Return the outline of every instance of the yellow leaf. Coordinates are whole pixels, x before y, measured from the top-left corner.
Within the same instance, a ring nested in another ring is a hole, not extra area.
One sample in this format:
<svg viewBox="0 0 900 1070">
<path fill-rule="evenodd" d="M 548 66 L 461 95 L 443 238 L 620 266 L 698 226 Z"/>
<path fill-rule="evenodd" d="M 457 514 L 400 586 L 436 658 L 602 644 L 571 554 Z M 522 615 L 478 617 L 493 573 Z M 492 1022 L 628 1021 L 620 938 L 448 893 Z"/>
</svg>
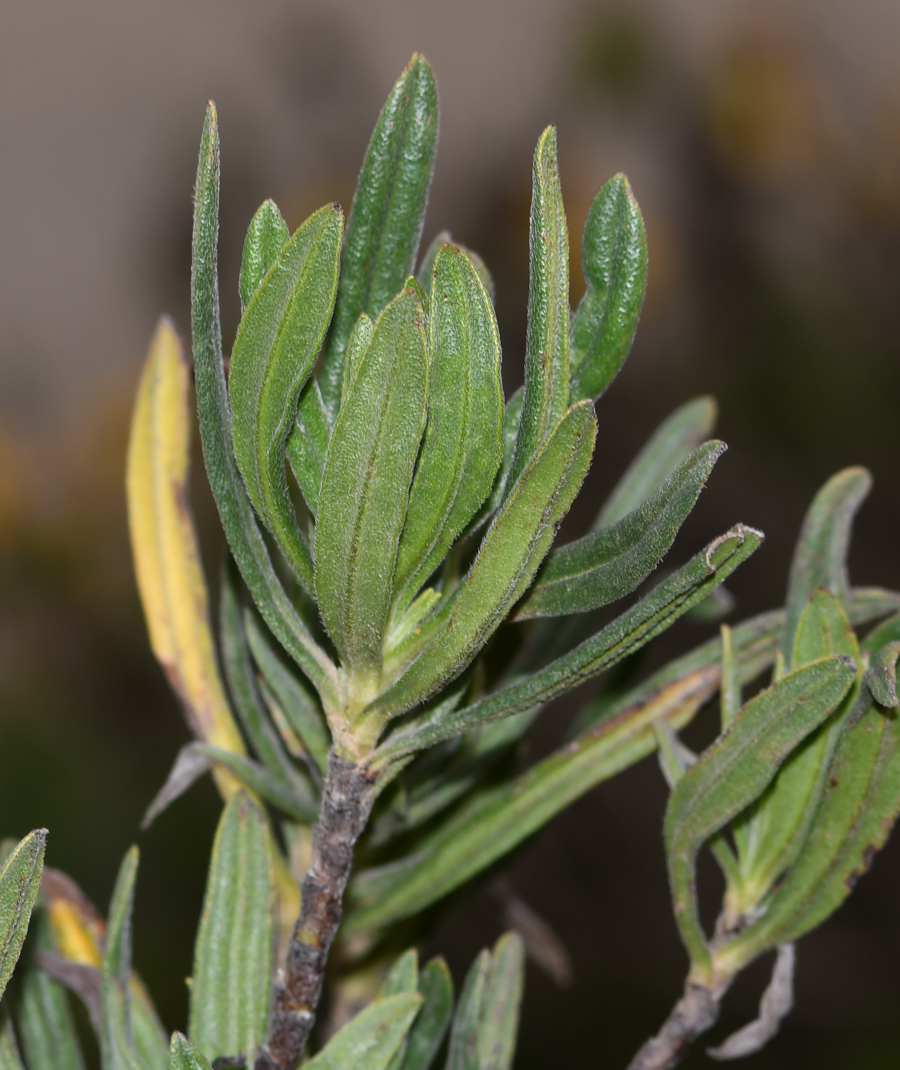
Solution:
<svg viewBox="0 0 900 1070">
<path fill-rule="evenodd" d="M 183 706 L 189 725 L 199 740 L 239 753 L 246 751 L 226 698 L 216 660 L 209 615 L 209 602 L 188 495 L 190 436 L 189 396 L 190 372 L 180 340 L 170 321 L 163 317 L 154 335 L 140 382 L 132 422 L 127 461 L 127 492 L 130 535 L 138 585 L 153 650 Z M 213 772 L 220 791 L 226 799 L 239 787 L 236 778 L 218 767 Z"/>
</svg>

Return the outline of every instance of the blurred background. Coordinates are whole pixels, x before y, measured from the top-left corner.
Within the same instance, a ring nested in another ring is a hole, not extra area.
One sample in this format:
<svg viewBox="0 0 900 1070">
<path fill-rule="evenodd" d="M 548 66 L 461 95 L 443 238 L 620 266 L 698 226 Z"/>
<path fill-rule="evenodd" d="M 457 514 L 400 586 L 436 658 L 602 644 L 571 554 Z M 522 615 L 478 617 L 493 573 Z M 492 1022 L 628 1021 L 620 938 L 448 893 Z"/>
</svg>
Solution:
<svg viewBox="0 0 900 1070">
<path fill-rule="evenodd" d="M 264 197 L 274 196 L 292 227 L 327 200 L 350 204 L 356 173 L 381 103 L 414 49 L 426 53 L 442 91 L 441 144 L 424 240 L 443 228 L 482 253 L 494 274 L 508 392 L 522 382 L 531 155 L 543 126 L 556 122 L 573 257 L 573 301 L 580 297 L 579 236 L 591 197 L 612 172 L 626 171 L 646 217 L 651 283 L 630 363 L 598 406 L 600 433 L 591 478 L 568 527 L 578 534 L 646 436 L 678 403 L 705 392 L 721 402 L 719 433 L 731 446 L 671 554 L 674 563 L 738 520 L 763 528 L 768 542 L 731 582 L 739 618 L 782 602 L 792 544 L 812 493 L 839 466 L 866 464 L 876 487 L 858 522 L 850 566 L 854 582 L 900 587 L 900 425 L 900 67 L 900 6 L 893 0 L 336 0 L 80 0 L 6 0 L 0 47 L 0 836 L 50 827 L 49 864 L 66 869 L 104 909 L 118 863 L 188 730 L 150 654 L 130 568 L 123 489 L 124 451 L 132 398 L 147 342 L 162 310 L 188 329 L 191 194 L 204 102 L 218 103 L 223 146 L 221 279 L 226 336 L 236 326 L 238 260 L 247 222 Z M 513 885 L 558 931 L 573 957 L 576 986 L 564 992 L 530 969 L 517 1068 L 623 1066 L 677 998 L 686 968 L 669 907 L 660 832 L 666 791 L 655 762 L 646 762 L 582 800 L 515 856 L 509 871 Z M 796 1008 L 776 1041 L 746 1067 L 895 1068 L 900 1061 L 900 837 L 896 838 L 834 919 L 799 945 Z M 139 838 L 143 853 L 136 917 L 136 959 L 170 1029 L 184 1025 L 191 946 L 218 804 L 211 786 L 203 783 Z M 485 892 L 467 899 L 432 940 L 459 976 L 477 949 L 501 931 L 499 904 Z M 753 1017 L 769 963 L 763 963 L 734 988 L 714 1040 Z M 223 552 L 202 472 L 196 471 L 194 501 L 211 574 Z M 546 715 L 533 753 L 557 743 L 573 705 Z M 694 645 L 710 631 L 682 622 L 654 659 Z M 709 1065 L 700 1049 L 684 1065 Z"/>
</svg>

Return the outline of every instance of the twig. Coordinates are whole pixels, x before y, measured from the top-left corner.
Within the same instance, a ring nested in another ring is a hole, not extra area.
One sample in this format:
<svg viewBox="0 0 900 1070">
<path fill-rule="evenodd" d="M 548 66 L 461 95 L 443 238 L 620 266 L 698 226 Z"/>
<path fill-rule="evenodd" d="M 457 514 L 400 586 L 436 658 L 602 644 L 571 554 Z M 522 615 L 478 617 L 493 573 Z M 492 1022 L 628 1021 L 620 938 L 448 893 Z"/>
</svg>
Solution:
<svg viewBox="0 0 900 1070">
<path fill-rule="evenodd" d="M 683 996 L 677 1003 L 657 1036 L 646 1042 L 629 1065 L 628 1070 L 669 1070 L 682 1060 L 697 1037 L 714 1025 L 719 1015 L 720 1001 L 724 993 L 724 988 L 714 989 L 688 982 Z"/>
<path fill-rule="evenodd" d="M 328 955 L 342 917 L 342 899 L 351 872 L 354 846 L 365 827 L 371 809 L 373 780 L 369 774 L 354 763 L 331 753 L 319 819 L 313 830 L 311 863 L 301 883 L 301 913 L 293 932 L 287 956 L 286 973 L 276 983 L 268 1035 L 256 1059 L 255 1070 L 293 1070 L 306 1045 L 315 1020 L 315 1012 L 321 994 Z"/>
</svg>

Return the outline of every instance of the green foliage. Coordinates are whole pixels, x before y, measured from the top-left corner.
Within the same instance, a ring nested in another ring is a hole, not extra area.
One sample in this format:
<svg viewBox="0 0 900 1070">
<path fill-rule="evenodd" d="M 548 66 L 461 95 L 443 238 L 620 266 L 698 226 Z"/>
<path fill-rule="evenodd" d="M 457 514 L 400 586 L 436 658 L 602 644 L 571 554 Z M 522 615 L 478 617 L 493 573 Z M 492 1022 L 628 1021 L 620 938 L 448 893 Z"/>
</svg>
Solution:
<svg viewBox="0 0 900 1070">
<path fill-rule="evenodd" d="M 758 1022 L 717 1050 L 749 1052 L 772 1036 L 789 1005 L 794 941 L 833 913 L 886 838 L 900 809 L 896 667 L 900 644 L 900 594 L 850 586 L 846 565 L 851 523 L 871 484 L 867 471 L 852 468 L 830 479 L 811 505 L 793 559 L 786 606 L 736 624 L 642 679 L 633 655 L 688 612 L 714 619 L 729 606 L 721 584 L 761 546 L 762 533 L 739 523 L 651 585 L 640 587 L 665 558 L 725 447 L 711 436 L 716 403 L 701 397 L 676 408 L 630 464 L 583 537 L 553 545 L 594 458 L 598 401 L 630 352 L 646 290 L 647 246 L 641 214 L 625 176 L 610 178 L 590 205 L 581 251 L 587 290 L 574 316 L 569 305 L 569 247 L 554 127 L 543 132 L 534 154 L 525 386 L 505 400 L 491 274 L 479 256 L 438 233 L 415 272 L 438 138 L 437 88 L 429 64 L 417 54 L 391 90 L 366 154 L 345 232 L 340 207 L 326 204 L 291 233 L 273 201 L 265 201 L 249 223 L 239 281 L 241 320 L 226 363 L 218 306 L 219 138 L 215 105 L 206 111 L 196 180 L 192 271 L 192 342 L 200 433 L 206 469 L 229 550 L 221 581 L 218 660 L 187 495 L 189 369 L 171 324 L 161 323 L 140 389 L 129 457 L 129 512 L 141 591 L 154 649 L 185 705 L 193 734 L 148 813 L 148 821 L 210 769 L 225 803 L 213 849 L 194 958 L 188 1033 L 166 1038 L 130 960 L 137 849 L 123 859 L 106 926 L 77 892 L 47 889 L 33 958 L 23 975 L 18 1021 L 27 1061 L 23 1065 L 9 1017 L 0 1036 L 0 1070 L 83 1070 L 64 985 L 83 998 L 99 1038 L 103 1070 L 293 1070 L 305 1053 L 310 1070 L 429 1070 L 497 1070 L 512 1068 L 524 975 L 524 938 L 509 932 L 475 959 L 457 1000 L 443 959 L 420 966 L 416 949 L 463 885 L 480 877 L 591 788 L 656 751 L 672 792 L 665 818 L 665 847 L 676 921 L 691 961 L 688 990 L 659 1039 L 670 1059 L 632 1066 L 672 1066 L 704 1027 L 738 971 L 774 946 L 779 961 Z M 45 833 L 34 832 L 13 851 L 0 874 L 0 995 L 19 957 L 41 876 Z M 583 705 L 566 742 L 524 769 L 520 746 L 549 703 L 617 665 L 622 669 Z M 708 845 L 726 875 L 721 914 L 711 937 L 702 929 L 696 886 L 697 855 Z M 306 1051 L 327 971 L 337 1009 L 363 1004 L 317 1051 Z M 696 758 L 676 734 L 718 693 L 722 733 Z M 771 680 L 744 703 L 743 690 L 771 670 Z M 860 641 L 853 629 L 884 621 Z"/>
<path fill-rule="evenodd" d="M 0 998 L 2 996 L 18 959 L 26 936 L 34 903 L 40 884 L 47 834 L 47 830 L 38 830 L 31 833 L 16 846 L 5 860 L 0 871 Z"/>
<path fill-rule="evenodd" d="M 275 924 L 275 895 L 274 862 L 269 834 L 263 814 L 244 792 L 236 793 L 224 810 L 214 842 L 206 894 L 198 933 L 191 990 L 189 1036 L 209 1060 L 240 1052 L 253 1059 L 264 1037 L 268 1013 Z"/>
</svg>

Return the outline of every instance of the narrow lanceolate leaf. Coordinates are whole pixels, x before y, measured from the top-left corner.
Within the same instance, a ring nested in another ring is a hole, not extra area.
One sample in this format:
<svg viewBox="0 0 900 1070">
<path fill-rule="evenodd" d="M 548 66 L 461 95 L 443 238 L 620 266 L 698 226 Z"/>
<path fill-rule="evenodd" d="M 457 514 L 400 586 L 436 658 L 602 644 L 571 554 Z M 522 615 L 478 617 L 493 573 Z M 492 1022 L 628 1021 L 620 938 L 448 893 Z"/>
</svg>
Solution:
<svg viewBox="0 0 900 1070">
<path fill-rule="evenodd" d="M 374 716 L 396 716 L 418 704 L 440 687 L 465 669 L 530 584 L 553 539 L 558 526 L 576 496 L 590 464 L 596 433 L 596 421 L 590 402 L 572 408 L 558 424 L 521 477 L 483 539 L 477 557 L 434 630 L 427 647 L 402 678 L 371 708 Z"/>
<path fill-rule="evenodd" d="M 800 618 L 816 587 L 827 587 L 840 602 L 845 602 L 849 585 L 847 576 L 846 561 L 854 516 L 871 489 L 871 476 L 864 468 L 848 468 L 832 477 L 818 492 L 806 515 L 795 550 L 789 581 L 784 631 L 781 647 L 787 669 L 791 669 L 795 637 Z"/>
<path fill-rule="evenodd" d="M 626 360 L 637 328 L 647 283 L 647 245 L 643 219 L 626 177 L 620 173 L 608 181 L 597 194 L 589 210 L 582 241 L 582 262 L 586 291 L 571 324 L 570 404 L 587 397 L 596 400 L 605 391 Z"/>
<path fill-rule="evenodd" d="M 337 283 L 343 219 L 338 205 L 328 205 L 312 215 L 294 234 L 255 293 L 241 321 L 231 359 L 229 389 L 232 406 L 235 455 L 252 503 L 305 587 L 312 586 L 313 568 L 308 546 L 299 529 L 288 490 L 285 471 L 285 442 L 294 425 L 300 392 L 309 377 L 333 310 Z"/>
<path fill-rule="evenodd" d="M 515 1052 L 520 1008 L 524 982 L 525 950 L 521 936 L 515 932 L 509 932 L 500 937 L 493 950 L 490 969 L 485 986 L 478 1034 L 478 1070 L 510 1070 Z"/>
<path fill-rule="evenodd" d="M 711 434 L 717 417 L 717 406 L 714 398 L 702 397 L 688 402 L 677 409 L 658 427 L 623 475 L 598 514 L 593 529 L 611 526 L 641 505 Z"/>
<path fill-rule="evenodd" d="M 222 664 L 234 705 L 251 746 L 268 770 L 288 788 L 294 790 L 298 788 L 299 777 L 264 706 L 257 687 L 243 622 L 243 611 L 237 591 L 237 571 L 230 557 L 223 572 L 220 590 L 220 631 Z"/>
<path fill-rule="evenodd" d="M 425 294 L 430 298 L 432 290 L 434 264 L 438 254 L 443 246 L 451 244 L 469 257 L 492 303 L 495 297 L 495 288 L 493 279 L 490 272 L 481 256 L 469 248 L 453 240 L 449 231 L 441 231 L 433 240 L 426 251 L 416 272 L 416 276 Z"/>
<path fill-rule="evenodd" d="M 387 620 L 398 543 L 405 516 L 409 489 L 425 419 L 427 380 L 427 362 L 423 311 L 416 289 L 408 286 L 388 306 L 378 319 L 371 342 L 361 358 L 336 423 L 328 452 L 319 505 L 316 538 L 316 588 L 323 619 L 344 662 L 361 673 L 378 673 L 381 663 L 382 638 Z"/>
<path fill-rule="evenodd" d="M 767 905 L 766 913 L 724 948 L 719 957 L 726 969 L 739 968 L 771 946 L 795 940 L 829 917 L 850 893 L 858 878 L 868 870 L 876 851 L 883 846 L 900 811 L 900 719 L 874 706 L 842 735 L 828 773 L 826 789 L 812 829 L 797 859 Z"/>
<path fill-rule="evenodd" d="M 11 1019 L 4 1016 L 0 1020 L 0 1070 L 25 1070 L 18 1049 Z"/>
<path fill-rule="evenodd" d="M 533 186 L 530 229 L 530 280 L 526 347 L 524 396 L 512 468 L 507 486 L 512 488 L 540 447 L 569 407 L 569 259 L 567 226 L 560 185 L 555 126 L 544 130 L 536 148 L 533 167 Z"/>
<path fill-rule="evenodd" d="M 102 1070 L 142 1070 L 136 1054 L 131 985 L 131 933 L 134 891 L 138 862 L 138 850 L 133 846 L 126 854 L 119 871 L 110 906 L 107 936 L 102 969 L 102 1029 L 100 1039 Z"/>
<path fill-rule="evenodd" d="M 430 1070 L 441 1046 L 453 1013 L 453 984 L 446 962 L 441 958 L 434 958 L 426 964 L 418 979 L 418 989 L 424 1000 L 407 1037 L 406 1048 L 400 1070 Z"/>
<path fill-rule="evenodd" d="M 235 459 L 230 406 L 224 372 L 218 292 L 217 257 L 219 182 L 219 141 L 215 106 L 210 102 L 205 119 L 196 183 L 192 267 L 192 324 L 194 365 L 201 438 L 208 477 L 231 550 L 256 604 L 276 638 L 314 683 L 323 699 L 336 704 L 336 669 L 322 649 L 317 645 L 293 605 L 276 574 Z"/>
<path fill-rule="evenodd" d="M 801 849 L 821 799 L 827 773 L 836 745 L 859 690 L 855 685 L 834 716 L 804 740 L 783 763 L 773 782 L 749 813 L 735 823 L 735 837 L 739 850 L 742 879 L 740 914 L 757 904 L 790 865 Z M 792 664 L 799 667 L 827 656 L 844 655 L 858 662 L 859 652 L 855 637 L 839 601 L 826 588 L 818 588 L 812 595 L 801 618 L 796 632 Z"/>
<path fill-rule="evenodd" d="M 191 372 L 175 330 L 167 319 L 161 320 L 152 342 L 139 387 L 132 420 L 127 463 L 127 492 L 132 554 L 152 648 L 180 700 L 191 729 L 200 740 L 243 754 L 245 748 L 227 701 L 218 670 L 209 616 L 209 602 L 188 495 L 190 436 L 189 395 Z M 236 781 L 225 771 L 216 772 L 216 782 L 226 798 L 237 789 Z"/>
<path fill-rule="evenodd" d="M 504 786 L 478 794 L 417 847 L 411 864 L 380 876 L 377 871 L 362 871 L 351 886 L 353 908 L 345 922 L 346 934 L 380 927 L 420 912 L 508 853 L 592 788 L 655 751 L 654 725 L 665 719 L 675 730 L 682 728 L 715 693 L 719 683 L 719 664 L 713 652 L 704 650 L 702 658 L 690 654 L 677 666 L 656 675 L 609 710 L 604 721 Z M 777 635 L 776 628 L 769 628 L 769 644 L 773 654 Z M 748 650 L 755 642 L 748 638 Z"/>
<path fill-rule="evenodd" d="M 350 1066 L 361 1070 L 385 1070 L 406 1036 L 423 1000 L 419 992 L 404 992 L 399 994 L 376 1000 L 343 1027 L 317 1056 L 304 1065 L 309 1070 L 347 1070 Z"/>
<path fill-rule="evenodd" d="M 429 353 L 428 416 L 398 553 L 394 585 L 395 613 L 401 614 L 446 555 L 454 541 L 490 493 L 502 456 L 503 397 L 500 376 L 500 340 L 491 302 L 469 258 L 451 246 L 444 246 L 436 258 L 429 319 Z"/>
<path fill-rule="evenodd" d="M 551 551 L 516 615 L 519 620 L 540 616 L 558 616 L 595 609 L 613 602 L 632 592 L 657 566 L 672 544 L 682 524 L 692 509 L 716 462 L 725 449 L 723 442 L 712 441 L 695 451 L 641 506 L 613 525 L 594 532 L 575 542 Z"/>
<path fill-rule="evenodd" d="M 210 1063 L 198 1049 L 181 1033 L 176 1032 L 172 1034 L 169 1056 L 168 1070 L 210 1070 Z"/>
<path fill-rule="evenodd" d="M 319 770 L 324 775 L 327 770 L 327 758 L 330 742 L 328 732 L 314 698 L 304 685 L 284 663 L 268 641 L 252 615 L 248 612 L 244 617 L 247 638 L 254 659 L 266 683 L 275 697 L 290 726 L 298 736 Z"/>
<path fill-rule="evenodd" d="M 420 719 L 415 725 L 397 732 L 378 748 L 370 761 L 372 768 L 380 770 L 397 759 L 478 726 L 550 701 L 633 653 L 698 602 L 705 598 L 760 546 L 762 534 L 739 524 L 735 529 L 716 539 L 685 566 L 655 588 L 643 599 L 595 635 L 527 679 L 515 682 L 461 710 L 441 710 Z"/>
<path fill-rule="evenodd" d="M 193 978 L 191 987 L 189 1036 L 209 1060 L 244 1053 L 250 1066 L 265 1035 L 269 1003 L 275 918 L 275 890 L 272 846 L 265 817 L 244 792 L 231 799 L 223 814 L 216 835 L 195 952 Z"/>
<path fill-rule="evenodd" d="M 40 886 L 47 834 L 46 828 L 32 832 L 19 843 L 6 860 L 0 872 L 0 997 L 6 988 L 19 957 L 27 932 L 35 899 Z"/>
<path fill-rule="evenodd" d="M 350 335 L 361 311 L 375 319 L 401 288 L 415 266 L 433 169 L 438 137 L 438 107 L 437 88 L 431 68 L 423 57 L 416 54 L 399 78 L 381 112 L 366 153 L 349 217 L 334 319 L 328 338 L 319 379 L 326 408 L 334 421 L 340 401 L 343 363 Z"/>
<path fill-rule="evenodd" d="M 478 1053 L 478 1032 L 485 989 L 491 965 L 491 953 L 485 949 L 477 957 L 470 968 L 463 985 L 452 1026 L 445 1070 L 479 1070 Z"/>
<path fill-rule="evenodd" d="M 695 969 L 705 978 L 710 970 L 710 959 L 697 908 L 695 885 L 695 857 L 705 841 L 738 814 L 764 791 L 789 753 L 836 709 L 849 691 L 856 674 L 856 662 L 842 655 L 818 660 L 786 676 L 746 704 L 727 730 L 682 777 L 670 796 L 665 823 L 666 848 L 676 920 Z"/>
<path fill-rule="evenodd" d="M 272 200 L 268 199 L 259 208 L 252 219 L 245 239 L 239 283 L 242 315 L 261 284 L 290 238 L 290 231 L 279 210 Z"/>
<path fill-rule="evenodd" d="M 84 1070 L 85 1064 L 81 1051 L 74 1022 L 65 989 L 37 965 L 32 965 L 25 973 L 22 989 L 19 1019 L 23 1046 L 30 1070 Z M 52 950 L 53 946 L 46 915 L 38 919 L 37 946 L 44 951 Z"/>
<path fill-rule="evenodd" d="M 375 325 L 371 318 L 364 313 L 361 313 L 351 334 L 345 355 L 341 391 L 341 401 L 346 397 L 362 356 L 371 342 L 374 331 Z"/>
</svg>

